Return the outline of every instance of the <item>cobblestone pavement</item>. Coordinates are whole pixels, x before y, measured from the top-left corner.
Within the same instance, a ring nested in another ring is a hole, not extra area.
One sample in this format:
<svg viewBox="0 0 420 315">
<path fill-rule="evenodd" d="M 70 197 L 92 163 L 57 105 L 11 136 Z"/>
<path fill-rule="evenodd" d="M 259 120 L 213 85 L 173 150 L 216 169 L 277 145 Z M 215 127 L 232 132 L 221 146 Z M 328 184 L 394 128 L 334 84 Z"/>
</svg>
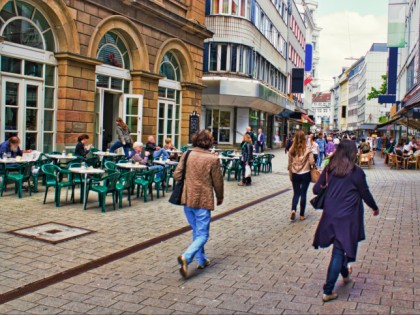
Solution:
<svg viewBox="0 0 420 315">
<path fill-rule="evenodd" d="M 0 313 L 68 314 L 73 313 L 106 314 L 133 313 L 198 313 L 207 314 L 252 313 L 269 314 L 312 313 L 351 314 L 420 314 L 420 267 L 416 262 L 420 257 L 419 218 L 419 200 L 415 198 L 420 188 L 420 171 L 390 171 L 378 157 L 375 167 L 366 171 L 370 186 L 381 210 L 380 217 L 372 217 L 370 210 L 366 209 L 367 240 L 359 247 L 358 261 L 354 265 L 353 282 L 345 286 L 339 279 L 337 290 L 340 299 L 323 305 L 321 290 L 330 256 L 330 250 L 314 250 L 310 244 L 321 213 L 308 208 L 306 221 L 292 223 L 288 220 L 292 193 L 288 192 L 212 223 L 211 238 L 205 250 L 213 263 L 203 271 L 196 271 L 192 264 L 190 269 L 191 277 L 186 281 L 180 278 L 176 258 L 189 243 L 190 233 L 184 234 L 129 256 L 9 302 L 0 305 Z M 186 225 L 182 210 L 167 203 L 167 197 L 147 203 L 137 200 L 129 207 L 113 211 L 110 204 L 107 213 L 101 214 L 93 197 L 87 212 L 80 205 L 66 204 L 56 209 L 49 198 L 47 205 L 42 205 L 43 193 L 19 200 L 8 192 L 2 199 L 0 232 L 0 288 L 2 293 L 114 252 Z M 226 182 L 226 202 L 216 213 L 220 213 L 291 186 L 286 171 L 286 159 L 283 152 L 277 151 L 274 163 L 274 173 L 253 177 L 254 185 L 250 187 L 238 187 L 235 182 Z M 49 221 L 53 221 L 96 230 L 97 233 L 56 245 L 52 245 L 14 236 L 3 232 Z"/>
</svg>

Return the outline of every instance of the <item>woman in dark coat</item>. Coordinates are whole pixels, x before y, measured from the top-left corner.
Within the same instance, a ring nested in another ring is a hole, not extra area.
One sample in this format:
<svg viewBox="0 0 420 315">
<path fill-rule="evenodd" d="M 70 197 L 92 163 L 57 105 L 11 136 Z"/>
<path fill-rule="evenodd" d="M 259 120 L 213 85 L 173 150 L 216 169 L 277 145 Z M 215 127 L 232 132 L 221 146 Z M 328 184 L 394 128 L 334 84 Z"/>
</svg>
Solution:
<svg viewBox="0 0 420 315">
<path fill-rule="evenodd" d="M 365 240 L 364 219 L 364 212 L 363 201 L 373 210 L 375 216 L 380 213 L 374 199 L 369 190 L 364 171 L 355 165 L 356 153 L 354 149 L 354 145 L 351 141 L 345 140 L 339 144 L 328 165 L 321 174 L 320 178 L 313 188 L 314 194 L 318 194 L 328 181 L 328 186 L 324 206 L 324 210 L 315 234 L 313 245 L 316 249 L 320 248 L 325 248 L 333 245 L 332 255 L 324 288 L 323 302 L 326 302 L 337 298 L 337 294 L 333 293 L 334 287 L 340 273 L 343 277 L 344 282 L 348 284 L 351 269 L 346 267 L 349 262 L 355 261 L 357 254 L 358 242 Z"/>
<path fill-rule="evenodd" d="M 253 154 L 253 148 L 252 139 L 250 135 L 245 133 L 241 147 L 241 161 L 240 161 L 242 168 L 242 182 L 237 184 L 240 186 L 250 186 L 252 181 L 250 177 L 245 177 L 245 171 L 246 165 L 252 166 Z"/>
</svg>

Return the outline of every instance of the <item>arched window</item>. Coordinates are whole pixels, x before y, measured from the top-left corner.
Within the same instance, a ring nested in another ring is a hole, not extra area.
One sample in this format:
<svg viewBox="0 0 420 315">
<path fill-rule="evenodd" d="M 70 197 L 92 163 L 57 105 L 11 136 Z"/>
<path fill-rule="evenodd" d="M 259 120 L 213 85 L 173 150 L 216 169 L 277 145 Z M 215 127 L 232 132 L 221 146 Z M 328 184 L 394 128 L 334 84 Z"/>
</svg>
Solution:
<svg viewBox="0 0 420 315">
<path fill-rule="evenodd" d="M 19 0 L 13 0 L 7 2 L 3 7 L 0 13 L 0 20 L 1 34 L 4 38 L 7 41 L 31 47 L 49 51 L 55 51 L 55 44 L 52 30 L 48 22 L 40 11 L 30 4 Z"/>
<path fill-rule="evenodd" d="M 169 80 L 177 81 L 181 81 L 181 73 L 179 64 L 176 58 L 175 57 L 171 52 L 167 52 L 164 56 L 161 63 L 160 68 L 160 74 L 164 76 Z"/>
<path fill-rule="evenodd" d="M 129 53 L 126 45 L 123 40 L 120 36 L 113 32 L 107 32 L 100 42 L 98 47 L 98 51 L 97 56 L 104 64 L 113 66 L 124 69 L 130 70 L 131 65 Z"/>
</svg>

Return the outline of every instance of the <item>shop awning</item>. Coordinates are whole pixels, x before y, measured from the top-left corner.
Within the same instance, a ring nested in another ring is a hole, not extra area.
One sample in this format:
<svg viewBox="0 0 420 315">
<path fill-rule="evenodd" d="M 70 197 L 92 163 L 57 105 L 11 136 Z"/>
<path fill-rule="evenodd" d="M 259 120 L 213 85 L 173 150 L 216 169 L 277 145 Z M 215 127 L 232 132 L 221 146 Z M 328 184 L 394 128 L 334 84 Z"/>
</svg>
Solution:
<svg viewBox="0 0 420 315">
<path fill-rule="evenodd" d="M 399 117 L 396 117 L 384 123 L 378 124 L 375 129 L 379 129 L 379 128 L 387 126 L 395 123 L 398 122 L 399 118 L 400 119 L 402 118 L 398 116 Z"/>
<path fill-rule="evenodd" d="M 375 130 L 377 126 L 376 124 L 361 124 L 360 127 L 356 128 L 359 130 Z"/>
<path fill-rule="evenodd" d="M 302 119 L 307 121 L 309 124 L 314 125 L 315 125 L 315 123 L 308 115 L 304 114 L 302 114 Z"/>
</svg>

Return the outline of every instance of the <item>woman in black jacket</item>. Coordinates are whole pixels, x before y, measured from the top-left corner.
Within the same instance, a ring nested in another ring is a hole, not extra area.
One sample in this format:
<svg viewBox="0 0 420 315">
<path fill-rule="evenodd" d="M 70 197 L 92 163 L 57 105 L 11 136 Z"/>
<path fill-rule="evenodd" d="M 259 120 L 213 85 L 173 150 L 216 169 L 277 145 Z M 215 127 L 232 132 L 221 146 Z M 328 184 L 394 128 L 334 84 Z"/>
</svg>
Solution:
<svg viewBox="0 0 420 315">
<path fill-rule="evenodd" d="M 241 155 L 242 153 L 240 164 L 241 162 L 242 168 L 242 182 L 237 184 L 240 186 L 250 186 L 251 184 L 251 177 L 249 177 L 245 178 L 245 173 L 246 165 L 249 165 L 251 168 L 253 157 L 253 146 L 251 137 L 249 134 L 245 134 L 243 140 L 241 147 Z"/>
<path fill-rule="evenodd" d="M 75 149 L 75 156 L 80 156 L 85 158 L 89 152 L 90 148 L 92 147 L 91 145 L 87 145 L 88 139 L 89 141 L 89 137 L 87 134 L 83 134 L 78 137 L 78 142 Z"/>
</svg>

